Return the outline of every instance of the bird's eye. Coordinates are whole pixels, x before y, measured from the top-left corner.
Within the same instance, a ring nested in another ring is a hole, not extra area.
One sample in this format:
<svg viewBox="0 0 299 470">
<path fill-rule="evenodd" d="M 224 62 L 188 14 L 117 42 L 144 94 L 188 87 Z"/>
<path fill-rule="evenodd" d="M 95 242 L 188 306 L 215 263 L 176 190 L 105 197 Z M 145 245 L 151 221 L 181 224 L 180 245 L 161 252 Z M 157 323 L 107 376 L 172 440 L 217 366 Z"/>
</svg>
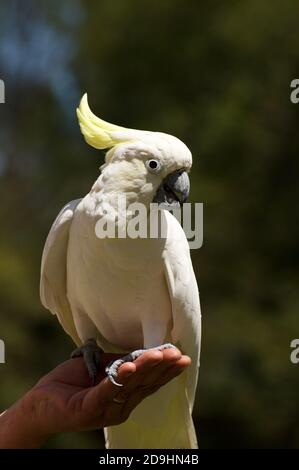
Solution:
<svg viewBox="0 0 299 470">
<path fill-rule="evenodd" d="M 149 159 L 146 163 L 147 166 L 150 171 L 155 173 L 159 171 L 161 167 L 161 163 L 157 160 L 153 159 Z"/>
</svg>

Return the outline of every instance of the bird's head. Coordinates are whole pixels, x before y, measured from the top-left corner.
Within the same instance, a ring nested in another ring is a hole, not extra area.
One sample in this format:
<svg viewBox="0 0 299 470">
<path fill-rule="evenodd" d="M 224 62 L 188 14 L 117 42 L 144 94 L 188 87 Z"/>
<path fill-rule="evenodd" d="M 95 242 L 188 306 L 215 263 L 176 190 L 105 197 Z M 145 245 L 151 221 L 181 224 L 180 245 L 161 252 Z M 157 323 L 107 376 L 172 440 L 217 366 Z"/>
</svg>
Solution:
<svg viewBox="0 0 299 470">
<path fill-rule="evenodd" d="M 105 122 L 93 114 L 88 105 L 87 95 L 85 93 L 77 110 L 77 114 L 81 130 L 87 143 L 96 149 L 109 149 L 106 155 L 105 163 L 102 167 L 102 182 L 108 190 L 121 193 L 138 195 L 138 200 L 146 203 L 155 202 L 177 207 L 187 200 L 190 188 L 188 173 L 192 164 L 192 154 L 185 144 L 176 137 L 163 133 L 128 129 Z"/>
</svg>

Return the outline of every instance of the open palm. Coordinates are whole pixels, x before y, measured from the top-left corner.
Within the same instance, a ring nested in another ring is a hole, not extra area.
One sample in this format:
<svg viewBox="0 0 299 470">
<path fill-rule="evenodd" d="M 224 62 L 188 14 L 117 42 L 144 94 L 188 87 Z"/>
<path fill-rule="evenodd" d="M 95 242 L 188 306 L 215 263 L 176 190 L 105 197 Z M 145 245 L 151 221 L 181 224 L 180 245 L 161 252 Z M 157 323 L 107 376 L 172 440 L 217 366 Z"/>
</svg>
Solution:
<svg viewBox="0 0 299 470">
<path fill-rule="evenodd" d="M 61 432 L 89 430 L 122 423 L 127 419 L 134 408 L 146 397 L 157 390 L 184 370 L 191 362 L 190 358 L 181 354 L 178 350 L 169 349 L 162 351 L 147 351 L 134 362 L 126 363 L 120 367 L 118 379 L 123 387 L 114 386 L 105 375 L 105 368 L 111 360 L 114 360 L 121 356 L 116 354 L 103 354 L 97 383 L 94 387 L 90 387 L 90 380 L 83 359 L 79 358 L 69 360 L 61 364 L 47 375 L 43 377 L 29 393 L 24 405 L 33 408 L 39 426 L 40 432 L 47 436 Z"/>
</svg>

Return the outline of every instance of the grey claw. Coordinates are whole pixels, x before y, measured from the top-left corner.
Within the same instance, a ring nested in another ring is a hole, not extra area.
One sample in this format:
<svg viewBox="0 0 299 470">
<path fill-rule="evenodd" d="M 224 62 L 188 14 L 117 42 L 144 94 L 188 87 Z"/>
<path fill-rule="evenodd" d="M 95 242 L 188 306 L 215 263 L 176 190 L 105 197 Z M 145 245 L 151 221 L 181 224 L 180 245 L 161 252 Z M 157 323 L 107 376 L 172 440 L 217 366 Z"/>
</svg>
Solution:
<svg viewBox="0 0 299 470">
<path fill-rule="evenodd" d="M 114 361 L 113 361 L 106 367 L 105 372 L 107 373 L 108 377 L 113 384 L 118 386 L 122 386 L 124 385 L 117 382 L 116 382 L 115 378 L 117 377 L 118 369 L 125 361 L 124 362 L 124 358 L 120 359 L 118 359 Z"/>
<path fill-rule="evenodd" d="M 100 362 L 101 356 L 103 352 L 101 348 L 97 344 L 95 339 L 89 339 L 84 345 L 80 347 L 75 349 L 71 355 L 71 358 L 83 357 L 91 382 L 92 386 L 96 385 L 97 374 Z"/>
<path fill-rule="evenodd" d="M 132 352 L 128 354 L 121 358 L 111 362 L 109 364 L 106 368 L 105 371 L 109 379 L 114 385 L 122 387 L 124 385 L 117 382 L 116 382 L 115 378 L 117 378 L 118 372 L 119 367 L 124 363 L 128 362 L 132 362 L 136 359 L 146 351 L 148 351 L 145 349 L 141 349 Z M 147 349 L 150 350 L 161 350 L 159 351 L 166 349 L 177 349 L 175 346 L 170 343 L 168 343 L 152 348 Z"/>
<path fill-rule="evenodd" d="M 108 377 L 111 382 L 115 385 L 119 387 L 121 387 L 124 385 L 122 384 L 121 384 L 115 381 L 115 380 L 111 374 L 108 374 Z"/>
<path fill-rule="evenodd" d="M 152 349 L 156 349 L 161 351 L 165 349 L 177 349 L 175 345 L 174 347 L 174 345 L 170 343 L 165 343 L 167 344 L 164 344 L 155 348 Z"/>
</svg>

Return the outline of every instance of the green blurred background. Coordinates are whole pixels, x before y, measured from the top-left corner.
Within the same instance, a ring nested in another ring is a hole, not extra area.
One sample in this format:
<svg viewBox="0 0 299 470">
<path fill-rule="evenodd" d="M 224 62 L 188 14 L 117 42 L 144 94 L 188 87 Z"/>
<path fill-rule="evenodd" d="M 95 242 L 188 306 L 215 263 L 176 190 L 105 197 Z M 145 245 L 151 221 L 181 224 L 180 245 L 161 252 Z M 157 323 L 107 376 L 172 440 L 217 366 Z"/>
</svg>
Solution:
<svg viewBox="0 0 299 470">
<path fill-rule="evenodd" d="M 6 343 L 7 364 L 0 366 L 0 409 L 7 407 L 25 392 L 43 374 L 68 357 L 73 346 L 52 315 L 41 307 L 39 299 L 39 273 L 42 248 L 52 221 L 65 203 L 87 193 L 98 174 L 103 154 L 87 146 L 80 134 L 74 110 L 83 92 L 88 91 L 91 108 L 104 119 L 129 127 L 163 131 L 178 136 L 191 148 L 194 157 L 191 200 L 204 203 L 204 246 L 191 253 L 201 293 L 203 317 L 203 346 L 198 397 L 195 408 L 195 420 L 201 448 L 230 447 L 299 447 L 299 367 L 290 363 L 290 341 L 299 336 L 298 245 L 298 121 L 299 105 L 290 103 L 290 81 L 299 77 L 299 54 L 298 49 L 299 3 L 289 0 L 198 1 L 166 0 L 159 2 L 143 0 L 52 0 L 0 1 L 0 77 L 6 82 L 6 103 L 0 106 L 0 336 Z M 61 435 L 49 440 L 48 447 L 99 447 L 104 444 L 99 432 Z"/>
</svg>

